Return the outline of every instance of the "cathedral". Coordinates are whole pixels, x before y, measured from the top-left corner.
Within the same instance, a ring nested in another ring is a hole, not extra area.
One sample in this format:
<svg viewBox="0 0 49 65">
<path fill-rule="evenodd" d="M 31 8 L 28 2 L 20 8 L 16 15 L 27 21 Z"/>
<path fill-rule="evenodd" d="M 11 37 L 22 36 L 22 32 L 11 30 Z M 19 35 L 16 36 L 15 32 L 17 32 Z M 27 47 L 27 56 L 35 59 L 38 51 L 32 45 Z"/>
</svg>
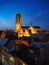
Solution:
<svg viewBox="0 0 49 65">
<path fill-rule="evenodd" d="M 16 16 L 16 21 L 15 28 L 15 32 L 18 33 L 18 37 L 29 36 L 32 34 L 37 34 L 39 30 L 40 32 L 41 30 L 42 29 L 38 26 L 31 26 L 33 25 L 29 26 L 22 26 L 21 14 L 19 13 L 17 13 Z"/>
</svg>

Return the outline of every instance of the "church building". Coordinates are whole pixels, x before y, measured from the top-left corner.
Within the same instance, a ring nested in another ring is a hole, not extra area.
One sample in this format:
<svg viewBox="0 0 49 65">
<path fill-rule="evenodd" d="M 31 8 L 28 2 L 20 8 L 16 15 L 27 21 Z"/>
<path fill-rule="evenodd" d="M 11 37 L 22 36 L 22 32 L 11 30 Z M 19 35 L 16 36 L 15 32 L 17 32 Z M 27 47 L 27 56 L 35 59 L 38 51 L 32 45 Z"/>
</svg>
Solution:
<svg viewBox="0 0 49 65">
<path fill-rule="evenodd" d="M 41 28 L 38 26 L 31 26 L 33 25 L 29 26 L 22 26 L 22 22 L 21 15 L 22 14 L 18 13 L 16 15 L 16 21 L 15 28 L 15 32 L 18 33 L 18 37 L 29 36 L 32 34 L 37 34 L 40 29 L 41 32 Z"/>
</svg>

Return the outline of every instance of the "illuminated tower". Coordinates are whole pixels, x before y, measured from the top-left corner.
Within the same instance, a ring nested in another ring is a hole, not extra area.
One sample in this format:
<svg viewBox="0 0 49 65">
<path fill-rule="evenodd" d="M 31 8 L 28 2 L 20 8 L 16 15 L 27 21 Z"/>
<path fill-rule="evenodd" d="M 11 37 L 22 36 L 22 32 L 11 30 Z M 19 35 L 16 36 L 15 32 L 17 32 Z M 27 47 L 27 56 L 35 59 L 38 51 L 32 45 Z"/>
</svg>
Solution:
<svg viewBox="0 0 49 65">
<path fill-rule="evenodd" d="M 16 21 L 15 28 L 15 32 L 18 32 L 21 28 L 22 24 L 21 19 L 21 15 L 22 14 L 18 13 L 16 15 Z"/>
</svg>

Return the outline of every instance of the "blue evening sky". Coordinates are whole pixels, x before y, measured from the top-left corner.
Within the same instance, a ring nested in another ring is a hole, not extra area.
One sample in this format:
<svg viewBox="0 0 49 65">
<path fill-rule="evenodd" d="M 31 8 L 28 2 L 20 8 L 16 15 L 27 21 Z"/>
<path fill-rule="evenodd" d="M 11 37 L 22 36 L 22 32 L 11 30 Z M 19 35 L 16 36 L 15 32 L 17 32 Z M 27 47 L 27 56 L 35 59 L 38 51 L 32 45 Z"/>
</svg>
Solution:
<svg viewBox="0 0 49 65">
<path fill-rule="evenodd" d="M 32 23 L 32 25 L 35 26 L 39 26 L 43 29 L 49 30 L 49 0 L 0 0 L 0 27 L 2 27 L 10 29 L 14 29 L 15 28 L 15 24 L 16 20 L 15 22 L 16 18 L 17 17 L 15 17 L 17 12 L 20 12 L 22 16 L 22 25 L 31 25 L 31 21 Z"/>
</svg>

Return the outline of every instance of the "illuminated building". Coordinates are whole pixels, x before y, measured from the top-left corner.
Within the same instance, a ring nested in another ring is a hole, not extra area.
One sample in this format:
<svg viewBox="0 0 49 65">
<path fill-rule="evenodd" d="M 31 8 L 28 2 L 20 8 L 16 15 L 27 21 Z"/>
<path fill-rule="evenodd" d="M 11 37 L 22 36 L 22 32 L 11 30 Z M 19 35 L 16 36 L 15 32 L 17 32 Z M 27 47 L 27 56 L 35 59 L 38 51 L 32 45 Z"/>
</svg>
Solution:
<svg viewBox="0 0 49 65">
<path fill-rule="evenodd" d="M 17 13 L 16 16 L 16 23 L 15 28 L 15 32 L 18 32 L 21 28 L 22 23 L 21 22 L 21 14 Z"/>
<path fill-rule="evenodd" d="M 22 26 L 21 14 L 19 13 L 17 13 L 16 16 L 16 21 L 15 28 L 15 32 L 18 33 L 18 37 L 29 36 L 32 34 L 37 34 L 40 29 L 41 32 L 41 28 L 38 26 L 31 26 L 33 25 L 29 26 Z M 30 34 L 29 32 L 30 30 Z"/>
</svg>

